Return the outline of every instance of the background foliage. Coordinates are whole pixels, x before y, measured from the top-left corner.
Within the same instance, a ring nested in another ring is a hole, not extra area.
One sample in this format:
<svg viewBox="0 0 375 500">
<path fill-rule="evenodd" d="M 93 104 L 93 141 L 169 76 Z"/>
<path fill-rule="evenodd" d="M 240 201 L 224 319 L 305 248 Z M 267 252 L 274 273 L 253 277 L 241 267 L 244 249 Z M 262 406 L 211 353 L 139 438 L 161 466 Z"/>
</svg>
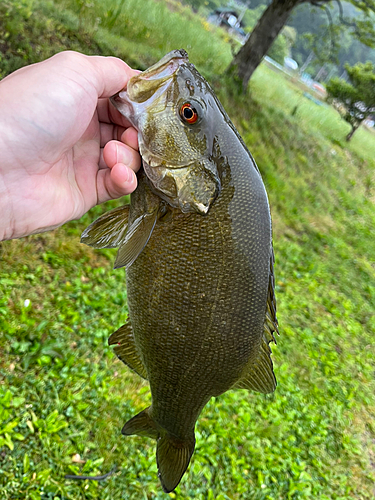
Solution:
<svg viewBox="0 0 375 500">
<path fill-rule="evenodd" d="M 375 15 L 373 11 L 375 6 L 372 0 L 365 3 L 354 0 L 350 1 L 312 2 L 302 3 L 296 6 L 288 20 L 287 25 L 276 39 L 268 54 L 282 65 L 284 56 L 290 56 L 297 61 L 301 68 L 312 52 L 313 56 L 305 70 L 314 78 L 318 75 L 318 81 L 324 81 L 335 75 L 341 76 L 345 68 L 345 64 L 354 65 L 358 62 L 375 61 L 374 35 Z M 233 0 L 182 0 L 185 4 L 190 5 L 199 12 L 202 16 L 206 16 L 216 8 L 226 5 L 236 10 L 238 14 L 242 14 L 246 5 L 247 9 L 243 19 L 246 32 L 251 32 L 264 11 L 271 0 L 244 0 L 240 2 Z M 288 32 L 292 28 L 296 34 L 292 41 Z M 364 10 L 372 16 L 368 20 L 364 16 Z M 319 72 L 324 64 L 323 71 Z"/>
<path fill-rule="evenodd" d="M 349 128 L 332 108 L 317 105 L 298 87 L 263 65 L 251 81 L 251 96 L 237 96 L 230 83 L 217 77 L 231 60 L 231 43 L 224 32 L 206 25 L 205 21 L 177 2 L 96 0 L 92 2 L 7 0 L 0 5 L 1 75 L 63 49 L 74 48 L 86 53 L 117 54 L 133 65 L 143 69 L 171 49 L 183 47 L 189 51 L 191 61 L 208 77 L 258 163 L 269 194 L 274 224 L 278 306 L 281 335 L 273 355 L 278 385 L 275 394 L 267 396 L 235 390 L 210 401 L 197 424 L 197 447 L 189 471 L 171 498 L 211 500 L 374 499 L 375 425 L 374 341 L 375 327 L 375 243 L 372 232 L 375 225 L 375 136 L 361 127 L 349 146 L 342 140 Z M 112 271 L 114 255 L 112 250 L 95 251 L 78 243 L 80 233 L 94 218 L 123 200 L 92 209 L 82 220 L 67 224 L 58 230 L 0 244 L 0 498 L 6 500 L 149 499 L 166 498 L 158 483 L 153 440 L 122 437 L 119 431 L 126 420 L 150 403 L 149 388 L 113 356 L 105 340 L 126 318 L 126 293 L 123 270 Z M 63 476 L 70 473 L 101 474 L 117 464 L 117 472 L 103 483 L 67 481 Z"/>
<path fill-rule="evenodd" d="M 349 82 L 343 80 L 338 78 L 331 79 L 327 84 L 327 90 L 330 100 L 334 99 L 341 104 L 340 111 L 343 117 L 352 127 L 352 129 L 347 136 L 347 140 L 349 140 L 362 122 L 373 113 L 375 113 L 375 66 L 370 61 L 365 64 L 359 63 L 352 67 L 346 66 Z"/>
</svg>

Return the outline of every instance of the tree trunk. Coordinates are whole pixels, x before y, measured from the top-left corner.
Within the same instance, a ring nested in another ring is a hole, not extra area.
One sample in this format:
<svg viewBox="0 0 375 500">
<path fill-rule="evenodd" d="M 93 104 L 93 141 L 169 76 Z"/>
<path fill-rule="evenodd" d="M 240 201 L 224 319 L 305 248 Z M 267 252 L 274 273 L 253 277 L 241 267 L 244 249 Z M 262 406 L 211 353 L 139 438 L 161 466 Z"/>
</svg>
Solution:
<svg viewBox="0 0 375 500">
<path fill-rule="evenodd" d="M 352 129 L 346 137 L 346 141 L 349 142 L 357 129 L 359 128 L 359 124 L 358 126 L 352 126 Z"/>
<path fill-rule="evenodd" d="M 307 0 L 273 0 L 271 4 L 266 9 L 246 42 L 235 56 L 227 70 L 227 73 L 236 75 L 242 82 L 243 90 L 246 90 L 250 78 L 257 67 L 286 23 L 292 11 L 296 5 Z"/>
</svg>

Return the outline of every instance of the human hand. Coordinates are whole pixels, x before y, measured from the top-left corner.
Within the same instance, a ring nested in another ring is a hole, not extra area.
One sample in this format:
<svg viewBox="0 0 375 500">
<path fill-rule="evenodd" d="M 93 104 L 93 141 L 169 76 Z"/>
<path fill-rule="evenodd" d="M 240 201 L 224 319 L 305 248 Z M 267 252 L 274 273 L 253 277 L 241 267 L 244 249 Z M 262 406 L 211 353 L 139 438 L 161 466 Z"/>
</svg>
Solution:
<svg viewBox="0 0 375 500">
<path fill-rule="evenodd" d="M 119 59 L 111 57 L 87 56 L 74 52 L 62 52 L 44 61 L 21 69 L 13 73 L 0 82 L 0 240 L 15 238 L 52 229 L 70 220 L 79 218 L 96 204 L 131 193 L 137 187 L 136 172 L 140 166 L 141 160 L 138 151 L 137 133 L 127 120 L 111 105 L 108 98 L 123 88 L 127 82 L 136 72 Z"/>
</svg>

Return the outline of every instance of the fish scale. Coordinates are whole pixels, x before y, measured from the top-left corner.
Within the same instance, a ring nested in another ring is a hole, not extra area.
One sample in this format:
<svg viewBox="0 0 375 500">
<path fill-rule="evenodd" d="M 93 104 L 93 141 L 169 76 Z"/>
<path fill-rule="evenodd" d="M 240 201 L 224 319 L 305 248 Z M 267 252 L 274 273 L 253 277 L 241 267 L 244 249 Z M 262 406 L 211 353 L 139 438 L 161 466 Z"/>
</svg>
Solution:
<svg viewBox="0 0 375 500">
<path fill-rule="evenodd" d="M 122 434 L 147 436 L 158 439 L 156 455 L 159 475 L 164 491 L 172 491 L 178 484 L 188 465 L 195 446 L 194 428 L 200 413 L 211 397 L 219 395 L 230 389 L 243 388 L 268 393 L 276 388 L 269 345 L 278 329 L 274 291 L 273 258 L 270 214 L 267 196 L 259 171 L 251 155 L 209 85 L 189 62 L 185 51 L 173 51 L 152 67 L 131 79 L 126 90 L 113 97 L 112 102 L 138 130 L 144 167 L 138 174 L 138 187 L 131 197 L 130 208 L 125 207 L 121 224 L 121 210 L 113 211 L 113 233 L 109 230 L 111 214 L 107 214 L 87 228 L 81 240 L 96 247 L 120 246 L 115 266 L 126 266 L 126 283 L 130 321 L 111 336 L 109 342 L 122 361 L 149 381 L 153 404 L 125 424 Z M 185 106 L 190 108 L 189 118 L 198 116 L 195 124 L 185 123 L 180 111 Z"/>
</svg>

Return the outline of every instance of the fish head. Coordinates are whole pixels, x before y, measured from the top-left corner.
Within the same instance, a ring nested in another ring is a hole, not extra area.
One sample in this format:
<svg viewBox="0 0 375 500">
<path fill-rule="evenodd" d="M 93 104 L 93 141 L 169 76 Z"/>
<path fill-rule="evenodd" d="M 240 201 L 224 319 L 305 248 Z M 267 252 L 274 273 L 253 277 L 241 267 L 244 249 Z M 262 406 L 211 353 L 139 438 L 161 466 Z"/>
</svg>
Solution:
<svg viewBox="0 0 375 500">
<path fill-rule="evenodd" d="M 214 153 L 215 133 L 215 121 L 223 118 L 220 114 L 212 91 L 209 85 L 189 61 L 187 53 L 183 50 L 177 50 L 169 53 L 153 66 L 133 77 L 129 81 L 126 88 L 112 97 L 111 102 L 132 124 L 138 131 L 139 148 L 143 161 L 144 170 L 154 192 L 171 205 L 185 213 L 196 212 L 205 215 L 221 190 L 220 178 Z"/>
</svg>

